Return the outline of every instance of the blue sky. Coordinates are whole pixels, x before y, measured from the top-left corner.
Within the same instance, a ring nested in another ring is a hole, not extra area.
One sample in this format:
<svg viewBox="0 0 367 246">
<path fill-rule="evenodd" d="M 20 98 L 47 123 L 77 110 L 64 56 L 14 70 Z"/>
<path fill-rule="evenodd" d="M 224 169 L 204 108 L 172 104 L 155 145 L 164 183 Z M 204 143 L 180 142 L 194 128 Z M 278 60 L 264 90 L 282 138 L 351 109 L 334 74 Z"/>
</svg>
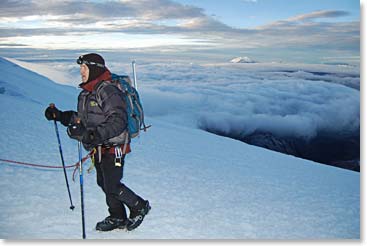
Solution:
<svg viewBox="0 0 367 246">
<path fill-rule="evenodd" d="M 248 56 L 255 60 L 262 61 L 329 62 L 349 62 L 358 63 L 360 55 L 359 0 L 324 0 L 318 1 L 294 0 L 229 0 L 225 1 L 193 0 L 135 0 L 103 1 L 81 0 L 56 1 L 2 0 L 0 6 L 0 55 L 10 56 L 21 53 L 32 54 L 33 50 L 39 53 L 60 50 L 70 51 L 83 50 L 93 51 L 106 50 L 112 52 L 135 53 L 164 57 L 198 60 L 226 61 L 234 56 Z"/>
<path fill-rule="evenodd" d="M 253 27 L 266 24 L 278 20 L 289 18 L 289 17 L 321 10 L 330 10 L 330 9 L 347 11 L 351 14 L 342 18 L 337 21 L 344 21 L 359 20 L 359 9 L 360 3 L 356 0 L 322 0 L 318 1 L 302 0 L 231 0 L 223 1 L 201 0 L 177 0 L 177 2 L 197 6 L 204 9 L 206 14 L 210 15 L 214 15 L 223 22 L 231 26 L 240 28 L 243 27 Z"/>
</svg>

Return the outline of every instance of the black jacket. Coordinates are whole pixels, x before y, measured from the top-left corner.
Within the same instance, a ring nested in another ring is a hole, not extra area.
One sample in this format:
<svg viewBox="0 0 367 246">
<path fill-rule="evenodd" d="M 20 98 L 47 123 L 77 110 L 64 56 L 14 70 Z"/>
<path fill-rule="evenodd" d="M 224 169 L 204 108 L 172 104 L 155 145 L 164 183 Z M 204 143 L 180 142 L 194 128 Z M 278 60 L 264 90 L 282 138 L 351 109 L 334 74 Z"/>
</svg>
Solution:
<svg viewBox="0 0 367 246">
<path fill-rule="evenodd" d="M 78 97 L 78 101 L 77 112 L 73 111 L 67 111 L 63 113 L 69 114 L 69 120 L 61 123 L 73 124 L 78 117 L 87 130 L 97 131 L 102 140 L 98 145 L 108 146 L 117 145 L 126 143 L 127 123 L 126 102 L 121 91 L 114 85 L 103 79 L 109 76 L 104 75 L 91 82 L 88 82 L 89 87 L 86 87 L 81 84 L 83 90 Z M 94 147 L 87 144 L 83 143 L 85 149 L 90 150 Z"/>
</svg>

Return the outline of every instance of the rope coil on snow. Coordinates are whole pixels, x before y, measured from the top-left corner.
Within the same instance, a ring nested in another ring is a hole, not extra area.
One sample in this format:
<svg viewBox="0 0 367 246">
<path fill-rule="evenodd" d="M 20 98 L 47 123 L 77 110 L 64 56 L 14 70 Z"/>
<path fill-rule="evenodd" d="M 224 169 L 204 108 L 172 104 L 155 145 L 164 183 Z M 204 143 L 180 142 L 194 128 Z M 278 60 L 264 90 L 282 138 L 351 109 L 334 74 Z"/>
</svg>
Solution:
<svg viewBox="0 0 367 246">
<path fill-rule="evenodd" d="M 4 162 L 9 163 L 21 165 L 35 167 L 41 168 L 45 168 L 60 169 L 64 167 L 62 166 L 56 166 L 37 164 L 32 163 L 17 161 L 13 160 L 5 159 L 0 158 L 0 162 Z M 82 158 L 82 164 L 94 154 L 94 150 L 92 150 L 92 151 Z M 69 168 L 78 167 L 79 165 L 79 161 L 72 165 L 65 166 L 65 168 Z"/>
<path fill-rule="evenodd" d="M 41 168 L 45 168 L 60 169 L 64 167 L 62 166 L 57 166 L 45 165 L 30 163 L 17 161 L 5 159 L 1 159 L 0 157 L 0 162 L 4 162 L 9 163 L 21 165 L 34 167 Z M 65 166 L 65 168 L 75 168 L 73 172 L 73 181 L 75 181 L 75 176 L 74 178 L 77 168 L 78 170 L 79 165 L 79 161 L 72 165 Z M 95 151 L 94 149 L 82 158 L 82 164 L 88 159 L 95 153 Z"/>
<path fill-rule="evenodd" d="M 46 165 L 36 164 L 24 162 L 17 161 L 4 159 L 0 159 L 1 162 L 5 162 L 10 163 L 22 165 L 35 167 L 44 168 L 55 168 L 53 169 L 64 168 L 61 166 L 54 166 Z M 69 168 L 74 167 L 79 164 L 77 162 L 76 164 L 67 166 L 65 166 L 65 168 Z"/>
</svg>

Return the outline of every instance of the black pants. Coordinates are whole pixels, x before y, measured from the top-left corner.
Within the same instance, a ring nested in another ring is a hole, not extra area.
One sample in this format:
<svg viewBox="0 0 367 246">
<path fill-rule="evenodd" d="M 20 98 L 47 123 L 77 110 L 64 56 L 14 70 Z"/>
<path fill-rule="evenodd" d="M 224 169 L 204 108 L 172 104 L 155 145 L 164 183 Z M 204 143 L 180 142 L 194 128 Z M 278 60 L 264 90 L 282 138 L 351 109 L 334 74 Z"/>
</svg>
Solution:
<svg viewBox="0 0 367 246">
<path fill-rule="evenodd" d="M 95 165 L 97 176 L 97 183 L 102 189 L 106 196 L 106 202 L 111 217 L 123 219 L 127 218 L 126 210 L 124 205 L 127 205 L 130 210 L 133 209 L 136 204 L 143 199 L 138 196 L 121 182 L 123 175 L 124 161 L 125 157 L 124 155 L 121 161 L 122 166 L 115 165 L 115 154 L 106 153 L 102 154 L 101 162 L 98 162 L 98 152 L 95 156 Z"/>
</svg>

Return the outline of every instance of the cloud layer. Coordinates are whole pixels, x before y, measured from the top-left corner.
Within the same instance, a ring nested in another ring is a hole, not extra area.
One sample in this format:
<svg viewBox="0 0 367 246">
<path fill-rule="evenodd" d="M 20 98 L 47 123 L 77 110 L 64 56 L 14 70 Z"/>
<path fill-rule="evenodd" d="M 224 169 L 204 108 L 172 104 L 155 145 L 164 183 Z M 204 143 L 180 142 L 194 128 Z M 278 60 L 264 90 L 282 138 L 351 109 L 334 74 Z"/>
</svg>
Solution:
<svg viewBox="0 0 367 246">
<path fill-rule="evenodd" d="M 347 80 L 359 80 L 359 74 L 350 71 L 344 72 L 336 66 L 312 67 L 293 66 L 293 70 L 262 64 L 252 65 L 244 64 L 233 66 L 185 66 L 145 66 L 139 75 L 144 86 L 140 87 L 143 95 L 144 105 L 149 116 L 157 117 L 173 121 L 178 124 L 183 124 L 216 130 L 238 136 L 245 136 L 257 131 L 270 132 L 278 136 L 285 137 L 289 136 L 310 139 L 321 133 L 345 135 L 359 133 L 359 91 L 342 85 Z"/>
<path fill-rule="evenodd" d="M 16 44 L 32 46 L 44 36 L 54 37 L 53 41 L 47 41 L 54 44 L 55 48 L 65 48 L 74 49 L 99 35 L 106 40 L 113 39 L 108 34 L 114 34 L 117 39 L 124 40 L 124 36 L 118 34 L 144 35 L 148 37 L 152 35 L 173 35 L 182 41 L 176 44 L 181 45 L 188 44 L 182 40 L 193 41 L 185 49 L 190 51 L 190 47 L 200 47 L 204 50 L 210 44 L 216 49 L 227 53 L 234 49 L 239 50 L 264 49 L 279 49 L 290 53 L 288 57 L 307 54 L 312 51 L 316 54 L 337 56 L 341 52 L 345 55 L 359 55 L 359 22 L 343 22 L 329 21 L 349 14 L 340 10 L 322 10 L 290 17 L 284 20 L 279 20 L 254 28 L 234 28 L 223 23 L 214 17 L 206 14 L 204 9 L 189 5 L 184 5 L 171 0 L 105 1 L 99 2 L 83 0 L 79 1 L 11 1 L 7 0 L 0 3 L 0 38 L 0 44 L 5 47 L 10 47 Z M 123 48 L 114 43 L 98 40 L 94 43 L 96 49 L 111 48 Z M 175 40 L 161 45 L 163 48 L 175 44 Z M 149 47 L 151 42 L 147 41 L 145 46 Z M 43 48 L 41 43 L 37 48 Z M 44 48 L 51 48 L 45 44 Z M 76 42 L 82 39 L 82 43 Z M 140 40 L 137 36 L 135 40 Z M 69 45 L 74 43 L 78 45 Z"/>
</svg>

